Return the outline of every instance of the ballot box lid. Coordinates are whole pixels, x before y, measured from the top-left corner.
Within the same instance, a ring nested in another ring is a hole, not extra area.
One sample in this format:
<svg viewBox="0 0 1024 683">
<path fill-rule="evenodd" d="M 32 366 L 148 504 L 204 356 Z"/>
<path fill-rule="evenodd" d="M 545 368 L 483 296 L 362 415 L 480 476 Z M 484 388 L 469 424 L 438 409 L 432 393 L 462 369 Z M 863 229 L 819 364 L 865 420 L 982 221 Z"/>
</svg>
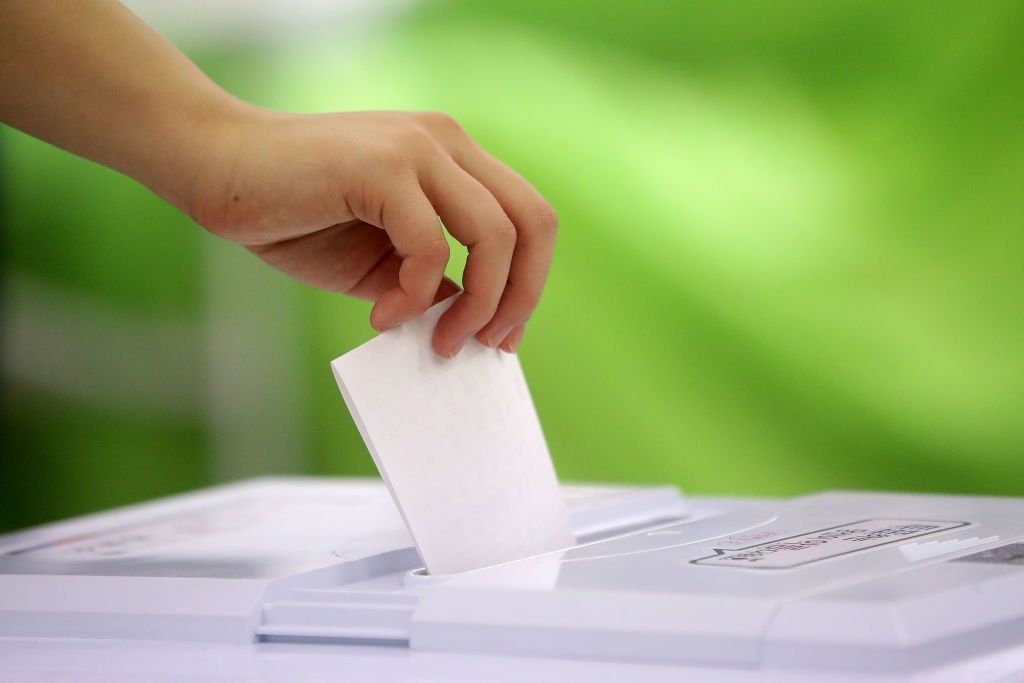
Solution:
<svg viewBox="0 0 1024 683">
<path fill-rule="evenodd" d="M 0 637 L 61 637 L 246 643 L 255 641 L 377 644 L 423 651 L 688 664 L 761 669 L 914 670 L 1024 641 L 1024 500 L 1008 498 L 844 492 L 829 492 L 787 500 L 685 498 L 673 487 L 563 486 L 578 544 L 556 552 L 457 575 L 427 576 L 385 488 L 378 481 L 298 478 L 261 480 L 226 486 L 0 537 Z"/>
</svg>

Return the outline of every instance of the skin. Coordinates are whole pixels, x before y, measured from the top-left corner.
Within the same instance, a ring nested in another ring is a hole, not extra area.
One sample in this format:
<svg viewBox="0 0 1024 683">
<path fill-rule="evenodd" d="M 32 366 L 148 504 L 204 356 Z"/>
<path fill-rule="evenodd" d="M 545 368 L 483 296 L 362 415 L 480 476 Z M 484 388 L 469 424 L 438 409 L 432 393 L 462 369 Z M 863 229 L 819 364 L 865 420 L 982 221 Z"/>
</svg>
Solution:
<svg viewBox="0 0 1024 683">
<path fill-rule="evenodd" d="M 141 182 L 214 234 L 242 245 L 275 268 L 310 285 L 374 301 L 370 322 L 380 332 L 419 315 L 435 302 L 460 291 L 443 273 L 449 254 L 444 228 L 469 250 L 461 294 L 437 324 L 432 343 L 437 354 L 452 358 L 473 335 L 484 344 L 514 354 L 522 339 L 525 325 L 539 302 L 551 263 L 557 228 L 556 212 L 527 181 L 478 146 L 451 116 L 435 112 L 357 112 L 309 115 L 272 112 L 240 101 L 218 87 L 172 45 L 115 0 L 0 0 L 0 120 L 36 137 L 117 170 Z"/>
</svg>

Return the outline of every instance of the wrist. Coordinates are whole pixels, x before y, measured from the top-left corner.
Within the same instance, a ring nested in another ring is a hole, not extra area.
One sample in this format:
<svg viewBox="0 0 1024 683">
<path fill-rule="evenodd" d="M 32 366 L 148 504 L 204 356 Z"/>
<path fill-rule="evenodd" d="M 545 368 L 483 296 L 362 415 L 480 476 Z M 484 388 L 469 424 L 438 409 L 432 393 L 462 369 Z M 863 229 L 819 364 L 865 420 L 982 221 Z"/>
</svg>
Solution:
<svg viewBox="0 0 1024 683">
<path fill-rule="evenodd" d="M 205 225 L 196 210 L 203 205 L 211 184 L 218 184 L 239 148 L 243 135 L 242 131 L 259 110 L 220 90 L 169 112 L 163 127 L 167 132 L 165 139 L 168 146 L 167 163 L 161 165 L 151 182 L 145 182 L 158 194 L 192 218 Z"/>
</svg>

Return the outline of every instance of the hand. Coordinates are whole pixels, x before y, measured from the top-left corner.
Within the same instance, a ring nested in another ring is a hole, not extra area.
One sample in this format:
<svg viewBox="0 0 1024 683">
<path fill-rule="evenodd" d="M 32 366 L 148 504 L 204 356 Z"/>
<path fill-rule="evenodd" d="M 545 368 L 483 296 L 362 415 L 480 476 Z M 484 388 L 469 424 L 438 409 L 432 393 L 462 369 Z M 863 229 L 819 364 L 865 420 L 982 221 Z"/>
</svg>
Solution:
<svg viewBox="0 0 1024 683">
<path fill-rule="evenodd" d="M 439 216 L 450 234 L 470 250 L 463 278 L 464 291 L 438 322 L 432 343 L 437 354 L 452 358 L 473 334 L 485 345 L 515 353 L 521 340 L 524 326 L 538 303 L 551 263 L 558 220 L 552 208 L 528 182 L 476 145 L 453 119 L 440 113 L 361 112 L 320 115 L 278 114 L 240 105 L 239 111 L 204 139 L 210 141 L 186 210 L 209 231 L 243 245 L 270 265 L 314 286 L 374 301 L 370 324 L 383 331 L 424 312 L 432 303 L 460 291 L 443 273 L 450 254 Z"/>
<path fill-rule="evenodd" d="M 313 285 L 375 300 L 370 322 L 381 331 L 421 313 L 434 301 L 459 290 L 442 276 L 449 254 L 439 215 L 451 235 L 470 248 L 461 295 L 436 325 L 434 350 L 450 358 L 474 334 L 484 343 L 514 353 L 541 294 L 551 261 L 557 222 L 553 210 L 526 181 L 478 147 L 449 116 L 433 113 L 356 113 L 306 116 L 271 113 L 239 102 L 217 86 L 175 48 L 115 0 L 35 0 L 29 3 L 0 3 L 0 120 L 133 177 L 185 211 L 214 233 L 243 244 L 273 266 Z"/>
</svg>

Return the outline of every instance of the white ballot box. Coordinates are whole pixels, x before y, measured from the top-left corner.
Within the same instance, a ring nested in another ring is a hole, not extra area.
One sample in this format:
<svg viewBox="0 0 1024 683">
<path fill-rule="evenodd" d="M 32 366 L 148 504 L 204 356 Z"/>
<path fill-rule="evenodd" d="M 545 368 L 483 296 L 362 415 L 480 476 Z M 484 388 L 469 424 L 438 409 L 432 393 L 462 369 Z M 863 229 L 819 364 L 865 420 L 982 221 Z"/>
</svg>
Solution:
<svg viewBox="0 0 1024 683">
<path fill-rule="evenodd" d="M 787 500 L 685 498 L 673 487 L 563 486 L 577 545 L 522 560 L 453 575 L 427 575 L 385 487 L 375 479 L 258 479 L 53 524 L 0 537 L 0 681 L 184 681 L 569 681 L 707 681 L 1014 680 L 1024 669 L 1024 499 L 831 491 Z"/>
</svg>

